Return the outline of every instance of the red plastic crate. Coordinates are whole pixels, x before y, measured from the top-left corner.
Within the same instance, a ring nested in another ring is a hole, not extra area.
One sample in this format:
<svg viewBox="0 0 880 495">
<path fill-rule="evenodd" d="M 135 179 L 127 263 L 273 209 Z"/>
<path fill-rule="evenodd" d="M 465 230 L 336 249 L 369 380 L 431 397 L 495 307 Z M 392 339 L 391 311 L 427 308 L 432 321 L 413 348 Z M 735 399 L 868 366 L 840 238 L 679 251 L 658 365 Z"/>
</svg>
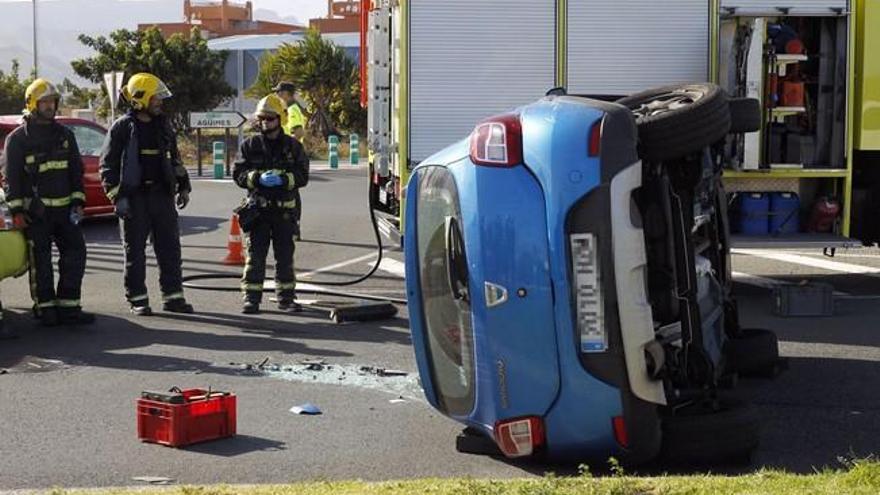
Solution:
<svg viewBox="0 0 880 495">
<path fill-rule="evenodd" d="M 236 396 L 230 393 L 197 389 L 184 389 L 176 396 L 174 401 L 143 398 L 137 400 L 137 420 L 138 436 L 141 441 L 157 443 L 173 447 L 180 447 L 200 442 L 234 436 L 236 432 Z"/>
</svg>

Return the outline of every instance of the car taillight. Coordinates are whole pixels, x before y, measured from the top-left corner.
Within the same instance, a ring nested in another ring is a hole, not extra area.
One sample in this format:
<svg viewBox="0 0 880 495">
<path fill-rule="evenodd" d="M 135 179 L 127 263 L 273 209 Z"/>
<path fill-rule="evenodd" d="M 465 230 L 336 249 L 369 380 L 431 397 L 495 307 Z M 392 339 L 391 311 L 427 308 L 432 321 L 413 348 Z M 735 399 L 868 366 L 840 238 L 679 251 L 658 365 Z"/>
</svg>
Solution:
<svg viewBox="0 0 880 495">
<path fill-rule="evenodd" d="M 576 306 L 575 310 L 576 322 L 581 352 L 604 352 L 607 348 L 607 336 L 604 318 L 604 304 L 601 286 L 602 282 L 601 276 L 598 243 L 595 235 L 591 233 L 570 234 L 572 282 Z"/>
<path fill-rule="evenodd" d="M 588 154 L 591 157 L 598 157 L 600 153 L 601 149 L 602 126 L 603 120 L 596 121 L 591 128 L 589 137 Z"/>
<path fill-rule="evenodd" d="M 613 429 L 616 441 L 618 442 L 618 444 L 625 448 L 629 447 L 629 442 L 628 435 L 625 422 L 623 416 L 618 416 L 612 418 Z"/>
<path fill-rule="evenodd" d="M 489 119 L 477 125 L 470 136 L 470 158 L 473 163 L 480 165 L 503 167 L 511 167 L 522 163 L 522 129 L 519 116 L 515 114 L 504 114 Z"/>
<path fill-rule="evenodd" d="M 509 420 L 500 421 L 495 424 L 494 433 L 496 443 L 505 456 L 511 458 L 531 455 L 536 449 L 544 444 L 545 440 L 543 423 L 540 417 L 525 417 Z"/>
</svg>

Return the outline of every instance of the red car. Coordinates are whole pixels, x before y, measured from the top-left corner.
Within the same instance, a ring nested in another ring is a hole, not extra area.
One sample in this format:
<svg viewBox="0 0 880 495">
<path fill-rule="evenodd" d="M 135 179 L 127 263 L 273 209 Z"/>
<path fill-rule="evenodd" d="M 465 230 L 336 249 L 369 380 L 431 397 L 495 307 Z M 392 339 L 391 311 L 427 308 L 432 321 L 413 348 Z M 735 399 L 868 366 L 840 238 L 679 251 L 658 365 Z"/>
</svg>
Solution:
<svg viewBox="0 0 880 495">
<path fill-rule="evenodd" d="M 84 165 L 84 172 L 83 183 L 86 196 L 85 216 L 93 216 L 113 213 L 114 208 L 102 189 L 99 168 L 99 155 L 107 130 L 102 126 L 94 122 L 82 119 L 65 117 L 57 117 L 57 121 L 69 127 L 75 135 Z M 5 145 L 6 136 L 20 124 L 22 116 L 18 115 L 0 116 L 0 153 L 2 153 Z"/>
</svg>

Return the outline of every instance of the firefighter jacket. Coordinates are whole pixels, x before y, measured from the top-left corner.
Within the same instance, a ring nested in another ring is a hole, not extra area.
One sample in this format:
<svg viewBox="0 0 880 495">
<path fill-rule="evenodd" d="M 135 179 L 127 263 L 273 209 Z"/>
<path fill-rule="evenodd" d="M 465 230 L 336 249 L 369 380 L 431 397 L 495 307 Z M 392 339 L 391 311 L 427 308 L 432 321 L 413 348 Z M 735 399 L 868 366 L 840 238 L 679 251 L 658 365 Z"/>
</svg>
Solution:
<svg viewBox="0 0 880 495">
<path fill-rule="evenodd" d="M 294 210 L 297 206 L 296 190 L 307 185 L 309 178 L 309 161 L 302 145 L 295 139 L 280 132 L 277 139 L 271 140 L 261 134 L 250 137 L 242 142 L 239 153 L 234 164 L 233 177 L 237 185 L 248 190 L 250 198 L 254 200 L 259 207 L 277 207 Z M 282 179 L 282 184 L 277 187 L 265 187 L 260 184 L 260 176 L 267 171 L 275 171 Z"/>
<path fill-rule="evenodd" d="M 162 183 L 170 194 L 183 191 L 188 192 L 192 190 L 187 170 L 182 163 L 177 145 L 177 141 L 170 124 L 164 116 L 152 117 L 159 120 L 160 132 L 158 150 L 142 150 L 139 143 L 135 112 L 131 111 L 113 124 L 105 139 L 100 156 L 100 172 L 104 189 L 109 199 L 115 203 L 117 198 L 129 195 L 143 187 L 144 171 L 139 158 L 142 153 L 154 153 L 160 156 L 160 169 L 158 175 Z"/>
<path fill-rule="evenodd" d="M 24 122 L 9 134 L 6 140 L 5 147 L 3 170 L 7 203 L 12 214 L 29 212 L 41 217 L 43 207 L 60 207 L 83 206 L 85 202 L 85 195 L 83 191 L 83 164 L 73 131 L 56 121 L 45 125 L 33 123 L 30 117 L 24 117 Z"/>
</svg>

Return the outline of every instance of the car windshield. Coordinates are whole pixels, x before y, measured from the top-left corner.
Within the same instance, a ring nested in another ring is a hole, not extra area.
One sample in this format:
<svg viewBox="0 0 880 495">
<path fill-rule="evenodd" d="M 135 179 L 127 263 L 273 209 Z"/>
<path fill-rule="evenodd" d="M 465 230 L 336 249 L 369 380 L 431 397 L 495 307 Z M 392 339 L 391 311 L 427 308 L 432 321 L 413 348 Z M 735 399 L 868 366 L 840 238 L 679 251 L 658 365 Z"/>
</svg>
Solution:
<svg viewBox="0 0 880 495">
<path fill-rule="evenodd" d="M 104 141 L 105 133 L 104 131 L 92 126 L 76 124 L 67 125 L 74 133 L 81 155 L 86 156 L 98 156 Z"/>
</svg>

